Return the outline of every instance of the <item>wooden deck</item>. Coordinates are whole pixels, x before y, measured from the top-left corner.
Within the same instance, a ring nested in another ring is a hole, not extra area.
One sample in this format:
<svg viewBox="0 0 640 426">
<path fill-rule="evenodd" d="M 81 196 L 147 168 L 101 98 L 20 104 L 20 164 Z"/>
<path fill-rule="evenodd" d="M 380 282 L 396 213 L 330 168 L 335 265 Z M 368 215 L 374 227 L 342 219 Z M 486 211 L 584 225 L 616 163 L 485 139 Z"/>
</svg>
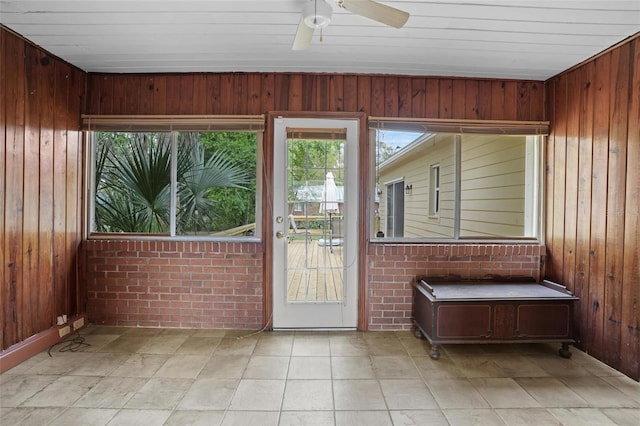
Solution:
<svg viewBox="0 0 640 426">
<path fill-rule="evenodd" d="M 312 240 L 306 244 L 304 236 L 296 236 L 288 245 L 288 301 L 306 301 L 310 302 L 341 301 L 343 297 L 343 246 L 334 246 L 332 253 L 329 246 L 320 246 L 317 240 Z"/>
</svg>

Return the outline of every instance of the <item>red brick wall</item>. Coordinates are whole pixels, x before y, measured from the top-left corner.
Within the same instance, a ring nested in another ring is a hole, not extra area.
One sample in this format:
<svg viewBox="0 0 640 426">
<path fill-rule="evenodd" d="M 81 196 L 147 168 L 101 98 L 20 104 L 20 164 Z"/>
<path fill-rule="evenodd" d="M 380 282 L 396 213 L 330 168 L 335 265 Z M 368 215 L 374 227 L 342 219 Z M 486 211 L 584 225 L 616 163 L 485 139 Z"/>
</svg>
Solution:
<svg viewBox="0 0 640 426">
<path fill-rule="evenodd" d="M 126 241 L 102 240 L 90 240 L 83 243 L 87 297 L 87 312 L 91 323 L 127 326 L 192 328 L 217 328 L 258 329 L 262 327 L 263 279 L 263 257 L 261 244 L 234 242 Z"/>
<path fill-rule="evenodd" d="M 540 279 L 541 261 L 545 253 L 545 247 L 538 245 L 524 245 L 502 244 L 498 245 L 474 244 L 388 245 L 376 244 L 370 246 L 367 265 L 369 312 L 368 329 L 373 330 L 390 330 L 407 329 L 411 328 L 412 302 L 412 288 L 410 283 L 416 276 L 456 274 L 465 277 L 481 277 L 489 274 L 512 275 L 525 275 Z"/>
</svg>

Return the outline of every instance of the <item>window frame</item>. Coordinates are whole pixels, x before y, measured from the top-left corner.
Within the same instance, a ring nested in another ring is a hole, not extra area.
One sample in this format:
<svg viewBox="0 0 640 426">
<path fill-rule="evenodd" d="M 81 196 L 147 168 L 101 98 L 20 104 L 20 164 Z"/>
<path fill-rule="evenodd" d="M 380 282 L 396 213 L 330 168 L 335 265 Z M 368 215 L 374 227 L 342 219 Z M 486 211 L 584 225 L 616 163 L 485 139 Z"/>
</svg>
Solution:
<svg viewBox="0 0 640 426">
<path fill-rule="evenodd" d="M 455 153 L 455 181 L 454 220 L 453 235 L 449 237 L 406 237 L 396 238 L 376 235 L 374 231 L 375 225 L 375 197 L 378 172 L 376 164 L 376 149 L 370 149 L 369 197 L 370 218 L 367 225 L 369 229 L 369 241 L 375 243 L 525 243 L 544 244 L 544 172 L 545 162 L 544 152 L 550 126 L 548 121 L 500 121 L 429 119 L 415 119 L 370 117 L 368 126 L 370 144 L 375 147 L 377 131 L 386 130 L 422 133 L 447 133 L 456 135 L 454 147 Z M 533 207 L 528 207 L 530 214 L 536 216 L 527 218 L 532 225 L 523 232 L 530 231 L 532 236 L 520 236 L 512 237 L 506 236 L 486 237 L 460 236 L 461 146 L 464 134 L 493 134 L 507 136 L 528 136 L 536 138 L 532 148 L 527 143 L 527 152 L 536 154 L 527 163 L 527 174 L 532 174 L 531 178 L 537 185 L 526 188 L 527 198 L 532 200 Z M 428 219 L 437 220 L 440 218 L 432 216 L 427 212 Z"/>
<path fill-rule="evenodd" d="M 83 234 L 86 239 L 153 240 L 192 241 L 249 242 L 261 242 L 262 229 L 261 218 L 263 208 L 262 204 L 264 159 L 263 147 L 264 129 L 264 116 L 105 116 L 83 115 L 82 122 L 87 148 L 85 156 L 85 193 L 87 194 L 85 221 Z M 234 236 L 228 235 L 176 235 L 177 189 L 177 163 L 173 160 L 177 157 L 178 143 L 177 135 L 182 132 L 235 132 L 252 132 L 256 134 L 256 163 L 255 232 L 251 235 Z M 95 141 L 95 132 L 165 132 L 171 134 L 171 172 L 170 229 L 168 234 L 118 233 L 97 232 L 93 230 L 95 222 Z"/>
</svg>

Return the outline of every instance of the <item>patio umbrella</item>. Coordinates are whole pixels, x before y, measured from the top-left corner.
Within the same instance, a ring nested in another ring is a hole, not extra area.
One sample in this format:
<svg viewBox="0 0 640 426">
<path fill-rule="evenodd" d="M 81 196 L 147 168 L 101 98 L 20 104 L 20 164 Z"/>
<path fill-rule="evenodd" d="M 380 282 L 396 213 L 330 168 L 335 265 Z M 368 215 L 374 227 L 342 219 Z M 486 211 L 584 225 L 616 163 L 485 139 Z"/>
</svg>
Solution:
<svg viewBox="0 0 640 426">
<path fill-rule="evenodd" d="M 320 204 L 320 212 L 328 213 L 329 217 L 329 243 L 330 251 L 333 252 L 332 245 L 333 247 L 332 224 L 332 214 L 339 212 L 338 197 L 338 192 L 334 177 L 332 172 L 328 172 L 326 176 L 323 188 L 322 200 Z"/>
</svg>

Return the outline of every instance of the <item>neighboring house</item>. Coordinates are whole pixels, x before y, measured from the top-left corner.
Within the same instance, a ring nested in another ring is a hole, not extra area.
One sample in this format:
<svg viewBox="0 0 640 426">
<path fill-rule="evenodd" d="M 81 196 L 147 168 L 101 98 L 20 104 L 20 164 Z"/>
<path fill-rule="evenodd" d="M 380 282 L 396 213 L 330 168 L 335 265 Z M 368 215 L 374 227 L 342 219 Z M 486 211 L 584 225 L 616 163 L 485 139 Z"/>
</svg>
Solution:
<svg viewBox="0 0 640 426">
<path fill-rule="evenodd" d="M 460 142 L 460 235 L 468 237 L 514 237 L 530 235 L 533 229 L 531 208 L 535 194 L 530 189 L 537 175 L 532 153 L 533 140 L 525 136 L 430 134 L 425 134 L 399 151 L 379 166 L 380 208 L 380 227 L 387 237 L 455 237 L 456 163 L 456 143 Z"/>
</svg>

